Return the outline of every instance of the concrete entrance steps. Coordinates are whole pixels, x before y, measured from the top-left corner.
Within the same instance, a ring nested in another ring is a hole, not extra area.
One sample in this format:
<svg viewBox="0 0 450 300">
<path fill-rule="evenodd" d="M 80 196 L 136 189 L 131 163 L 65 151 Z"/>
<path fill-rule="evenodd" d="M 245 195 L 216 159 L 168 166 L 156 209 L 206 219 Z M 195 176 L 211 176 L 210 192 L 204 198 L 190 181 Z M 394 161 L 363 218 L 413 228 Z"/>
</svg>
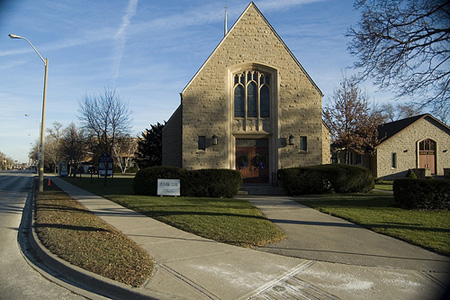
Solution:
<svg viewBox="0 0 450 300">
<path fill-rule="evenodd" d="M 246 183 L 248 184 L 243 184 L 239 192 L 238 191 L 238 195 L 285 195 L 285 193 L 284 189 L 267 184 L 250 184 Z"/>
</svg>

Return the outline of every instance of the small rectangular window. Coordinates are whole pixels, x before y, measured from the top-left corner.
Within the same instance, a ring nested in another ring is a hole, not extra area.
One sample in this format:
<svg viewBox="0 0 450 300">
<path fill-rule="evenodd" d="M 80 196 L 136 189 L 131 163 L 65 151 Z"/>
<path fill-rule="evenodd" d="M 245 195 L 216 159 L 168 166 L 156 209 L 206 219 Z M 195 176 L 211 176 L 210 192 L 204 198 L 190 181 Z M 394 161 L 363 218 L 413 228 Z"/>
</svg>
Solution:
<svg viewBox="0 0 450 300">
<path fill-rule="evenodd" d="M 206 137 L 204 136 L 199 136 L 198 139 L 198 150 L 206 150 Z"/>
<path fill-rule="evenodd" d="M 396 153 L 392 153 L 392 160 L 391 164 L 392 162 L 391 167 L 393 168 L 397 168 L 397 155 Z"/>
<path fill-rule="evenodd" d="M 305 136 L 300 136 L 300 150 L 305 151 L 307 151 L 307 137 Z"/>
</svg>

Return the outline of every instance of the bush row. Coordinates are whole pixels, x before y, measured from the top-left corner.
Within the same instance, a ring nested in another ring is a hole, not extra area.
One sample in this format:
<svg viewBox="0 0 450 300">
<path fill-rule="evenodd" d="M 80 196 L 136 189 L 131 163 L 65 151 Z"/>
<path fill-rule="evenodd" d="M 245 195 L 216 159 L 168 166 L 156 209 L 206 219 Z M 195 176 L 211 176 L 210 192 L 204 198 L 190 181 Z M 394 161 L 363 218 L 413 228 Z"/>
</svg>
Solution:
<svg viewBox="0 0 450 300">
<path fill-rule="evenodd" d="M 133 186 L 135 194 L 148 195 L 157 195 L 157 179 L 180 179 L 181 190 L 180 192 L 181 196 L 206 197 L 232 197 L 237 193 L 242 185 L 242 176 L 238 171 L 225 169 L 215 169 L 189 170 L 173 167 L 158 166 L 143 169 L 137 172 L 134 181 Z"/>
<path fill-rule="evenodd" d="M 374 188 L 374 179 L 370 170 L 361 167 L 341 164 L 334 164 L 330 165 L 324 165 L 305 167 L 282 169 L 277 171 L 283 187 L 288 195 L 315 194 L 331 193 L 368 192 Z"/>
<path fill-rule="evenodd" d="M 411 179 L 407 178 L 403 178 L 394 180 L 393 189 L 395 202 L 402 208 L 411 209 L 425 209 L 429 210 L 442 209 L 450 209 L 450 181 L 446 180 Z"/>
</svg>

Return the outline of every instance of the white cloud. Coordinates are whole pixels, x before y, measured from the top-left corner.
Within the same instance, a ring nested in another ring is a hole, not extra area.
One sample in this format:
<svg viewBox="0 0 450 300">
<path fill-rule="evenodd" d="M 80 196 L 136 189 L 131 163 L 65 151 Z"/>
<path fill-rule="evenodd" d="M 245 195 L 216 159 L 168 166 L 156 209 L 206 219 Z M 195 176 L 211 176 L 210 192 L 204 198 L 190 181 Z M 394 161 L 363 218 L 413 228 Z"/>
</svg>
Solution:
<svg viewBox="0 0 450 300">
<path fill-rule="evenodd" d="M 260 1 L 255 4 L 262 10 L 267 11 L 276 11 L 285 10 L 296 6 L 308 4 L 318 2 L 322 2 L 325 0 L 285 0 L 281 1 L 277 0 L 267 0 L 263 1 Z"/>
</svg>

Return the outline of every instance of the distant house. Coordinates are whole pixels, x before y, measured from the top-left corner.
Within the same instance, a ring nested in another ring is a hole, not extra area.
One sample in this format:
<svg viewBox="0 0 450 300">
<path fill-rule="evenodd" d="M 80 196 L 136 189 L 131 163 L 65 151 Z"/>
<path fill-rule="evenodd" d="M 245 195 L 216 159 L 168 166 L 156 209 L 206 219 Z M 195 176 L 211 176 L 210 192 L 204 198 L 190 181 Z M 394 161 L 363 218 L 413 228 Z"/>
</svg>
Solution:
<svg viewBox="0 0 450 300">
<path fill-rule="evenodd" d="M 376 153 L 373 157 L 367 154 L 361 155 L 355 153 L 351 153 L 349 158 L 349 164 L 361 165 L 372 170 L 374 177 L 388 179 L 399 177 L 404 177 L 409 169 L 425 169 L 427 174 L 440 176 L 444 174 L 444 169 L 450 168 L 450 127 L 444 124 L 429 114 L 420 115 L 384 124 L 378 127 L 378 137 L 380 142 L 376 147 Z M 337 160 L 342 161 L 342 153 L 338 153 Z"/>
<path fill-rule="evenodd" d="M 270 183 L 276 182 L 277 169 L 292 167 L 314 165 L 330 162 L 329 131 L 322 121 L 322 93 L 302 66 L 252 1 L 181 93 L 181 104 L 168 121 L 163 131 L 162 147 L 163 153 L 162 164 L 191 169 L 220 168 L 240 170 L 245 182 Z"/>
</svg>

